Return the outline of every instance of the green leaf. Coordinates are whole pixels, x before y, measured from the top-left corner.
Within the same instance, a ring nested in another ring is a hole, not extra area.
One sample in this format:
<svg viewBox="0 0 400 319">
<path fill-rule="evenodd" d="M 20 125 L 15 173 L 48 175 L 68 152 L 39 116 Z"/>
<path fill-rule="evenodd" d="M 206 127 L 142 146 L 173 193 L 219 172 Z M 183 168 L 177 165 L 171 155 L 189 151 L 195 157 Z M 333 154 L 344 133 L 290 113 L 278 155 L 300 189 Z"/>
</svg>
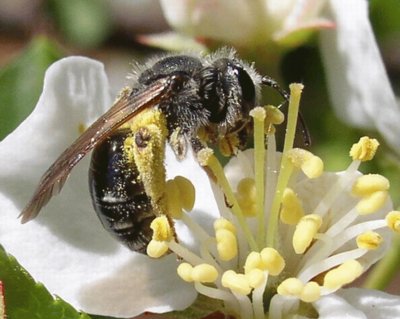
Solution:
<svg viewBox="0 0 400 319">
<path fill-rule="evenodd" d="M 26 270 L 19 265 L 15 258 L 7 254 L 4 249 L 0 246 L 0 280 L 3 284 L 5 297 L 5 306 L 7 318 L 14 319 L 86 319 L 90 319 L 89 315 L 78 312 L 71 306 L 60 298 L 53 297 L 44 286 L 40 283 L 35 282 L 33 278 L 28 274 Z"/>
<path fill-rule="evenodd" d="M 39 37 L 34 40 L 22 54 L 11 63 L 0 70 L 0 140 L 14 130 L 18 125 L 22 121 L 30 114 L 37 102 L 43 87 L 43 81 L 45 72 L 49 65 L 61 57 L 60 53 L 49 40 L 43 37 Z"/>
<path fill-rule="evenodd" d="M 223 313 L 218 312 L 223 308 L 222 302 L 216 299 L 211 299 L 202 295 L 198 295 L 198 296 L 194 303 L 189 307 L 184 310 L 180 311 L 174 311 L 169 313 L 159 314 L 160 319 L 162 318 L 171 319 L 188 319 L 186 318 L 195 319 L 211 318 L 215 313 L 215 318 L 222 318 L 225 316 L 219 317 L 219 315 Z"/>
<path fill-rule="evenodd" d="M 104 1 L 94 0 L 71 0 L 67 1 L 63 0 L 52 0 L 50 3 L 50 9 L 54 15 L 57 23 L 68 40 L 82 47 L 93 47 L 98 45 L 104 41 L 110 34 L 112 30 L 112 19 L 110 14 L 110 10 Z"/>
</svg>

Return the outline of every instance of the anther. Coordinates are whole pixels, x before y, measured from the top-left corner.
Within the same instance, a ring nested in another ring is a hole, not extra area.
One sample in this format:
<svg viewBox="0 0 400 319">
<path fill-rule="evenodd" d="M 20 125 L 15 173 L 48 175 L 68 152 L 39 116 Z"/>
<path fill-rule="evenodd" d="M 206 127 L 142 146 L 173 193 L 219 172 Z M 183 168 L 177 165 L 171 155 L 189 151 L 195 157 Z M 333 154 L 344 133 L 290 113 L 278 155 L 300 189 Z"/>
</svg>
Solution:
<svg viewBox="0 0 400 319">
<path fill-rule="evenodd" d="M 376 232 L 371 231 L 367 231 L 359 235 L 356 240 L 357 244 L 358 247 L 361 248 L 370 250 L 377 249 L 383 241 L 383 239 L 381 235 Z"/>
<path fill-rule="evenodd" d="M 261 254 L 257 252 L 253 251 L 247 256 L 244 267 L 245 274 L 247 274 L 251 272 L 252 270 L 257 269 L 263 269 L 263 263 L 261 258 Z"/>
<path fill-rule="evenodd" d="M 270 124 L 277 125 L 282 124 L 285 118 L 284 114 L 276 107 L 272 105 L 268 105 L 264 107 L 266 112 L 265 120 L 266 124 Z"/>
<path fill-rule="evenodd" d="M 194 281 L 192 275 L 193 270 L 193 266 L 188 263 L 184 263 L 186 262 L 182 263 L 177 267 L 177 272 L 180 277 L 185 281 L 188 282 L 192 282 Z"/>
<path fill-rule="evenodd" d="M 191 276 L 193 280 L 194 281 L 204 283 L 210 283 L 215 282 L 218 277 L 218 272 L 215 267 L 209 264 L 199 264 L 201 265 L 196 265 L 192 270 Z"/>
<path fill-rule="evenodd" d="M 294 191 L 287 187 L 284 191 L 282 199 L 282 204 L 280 214 L 280 218 L 282 222 L 286 224 L 293 225 L 297 224 L 304 215 L 304 211 L 302 207 L 301 203 L 298 197 Z"/>
<path fill-rule="evenodd" d="M 300 299 L 305 302 L 309 303 L 317 301 L 320 298 L 321 294 L 321 287 L 315 282 L 311 281 L 311 282 L 306 283 L 300 295 Z"/>
<path fill-rule="evenodd" d="M 379 145 L 379 143 L 376 139 L 372 139 L 368 137 L 364 137 L 360 138 L 359 142 L 354 144 L 353 145 L 350 151 L 350 156 L 351 156 L 353 160 L 366 161 L 371 160 L 374 156 L 376 152 Z"/>
<path fill-rule="evenodd" d="M 293 237 L 292 241 L 294 250 L 297 254 L 301 254 L 305 252 L 312 242 L 320 227 L 322 223 L 322 218 L 318 215 L 314 214 L 310 214 L 303 217 L 299 222 L 296 227 Z"/>
<path fill-rule="evenodd" d="M 280 274 L 285 267 L 285 261 L 284 259 L 279 252 L 275 249 L 270 247 L 265 247 L 260 253 L 263 266 L 263 269 L 268 270 L 269 274 L 273 276 L 276 276 Z"/>
<path fill-rule="evenodd" d="M 249 272 L 245 274 L 246 277 L 251 288 L 256 288 L 261 285 L 264 281 L 264 273 L 262 270 L 258 269 L 254 269 Z"/>
<path fill-rule="evenodd" d="M 251 291 L 252 290 L 246 277 L 244 274 L 239 274 L 237 273 L 232 270 L 228 270 L 222 275 L 221 282 L 222 286 L 223 286 L 232 290 L 233 291 L 242 295 L 248 295 Z"/>
<path fill-rule="evenodd" d="M 298 148 L 294 148 L 288 152 L 288 157 L 291 161 L 294 166 L 301 169 L 306 176 L 310 178 L 314 178 L 318 177 L 322 174 L 324 166 L 321 159 L 310 152 L 306 150 Z"/>
<path fill-rule="evenodd" d="M 165 191 L 167 200 L 167 211 L 169 216 L 175 219 L 180 219 L 182 216 L 182 207 L 181 198 L 178 187 L 175 182 L 174 180 L 168 180 L 166 183 Z"/>
<path fill-rule="evenodd" d="M 363 268 L 359 262 L 355 260 L 348 260 L 336 268 L 331 270 L 326 274 L 324 278 L 324 282 L 323 287 L 334 290 L 338 289 L 347 284 L 351 283 L 363 273 Z"/>
<path fill-rule="evenodd" d="M 179 191 L 181 198 L 182 207 L 187 211 L 191 211 L 193 208 L 195 200 L 195 189 L 191 181 L 186 178 L 182 176 L 175 176 L 174 180 L 179 190 Z"/>
<path fill-rule="evenodd" d="M 400 233 L 400 211 L 390 211 L 386 216 L 386 222 L 389 228 L 398 233 Z"/>
<path fill-rule="evenodd" d="M 164 241 L 151 240 L 147 246 L 146 251 L 147 255 L 152 258 L 159 258 L 163 256 L 167 253 L 168 250 L 168 246 L 166 242 Z"/>
<path fill-rule="evenodd" d="M 358 178 L 357 179 L 352 188 L 352 194 L 357 196 L 361 196 L 361 197 L 370 195 L 375 192 L 380 191 L 385 191 L 389 190 L 390 186 L 388 179 L 381 175 L 377 174 L 366 174 L 368 175 L 363 175 Z"/>
<path fill-rule="evenodd" d="M 357 212 L 361 215 L 364 215 L 373 213 L 377 211 L 381 208 L 382 208 L 386 201 L 388 197 L 388 192 L 386 191 L 377 191 L 365 197 L 364 197 L 357 203 L 356 208 Z"/>
<path fill-rule="evenodd" d="M 256 189 L 255 180 L 249 177 L 241 180 L 238 185 L 237 190 L 236 196 L 240 207 L 241 207 L 242 211 L 245 216 L 255 216 L 257 211 L 256 200 Z"/>
<path fill-rule="evenodd" d="M 283 281 L 278 287 L 277 289 L 277 293 L 284 296 L 290 296 L 299 297 L 301 294 L 303 290 L 304 286 L 303 282 L 296 278 L 292 277 L 293 278 L 288 278 Z"/>
<path fill-rule="evenodd" d="M 158 241 L 169 241 L 174 238 L 173 237 L 173 232 L 167 217 L 165 216 L 160 216 L 156 218 L 155 218 L 150 225 L 150 227 L 153 231 L 153 234 L 152 239 Z"/>
<path fill-rule="evenodd" d="M 237 248 L 236 229 L 234 225 L 229 221 L 223 218 L 219 218 L 214 223 L 214 228 L 216 237 L 217 245 L 217 249 L 219 256 L 221 260 L 226 261 L 230 260 L 237 256 L 237 252 L 238 252 Z"/>
</svg>

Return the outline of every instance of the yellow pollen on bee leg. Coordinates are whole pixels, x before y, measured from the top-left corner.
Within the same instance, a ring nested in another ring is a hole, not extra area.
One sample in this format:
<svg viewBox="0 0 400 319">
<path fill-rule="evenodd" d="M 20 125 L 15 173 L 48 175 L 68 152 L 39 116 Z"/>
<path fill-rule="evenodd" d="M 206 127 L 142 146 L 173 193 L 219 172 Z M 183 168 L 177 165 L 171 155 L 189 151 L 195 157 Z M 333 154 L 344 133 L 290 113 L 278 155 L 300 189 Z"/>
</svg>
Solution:
<svg viewBox="0 0 400 319">
<path fill-rule="evenodd" d="M 282 222 L 286 224 L 293 225 L 297 224 L 304 215 L 304 211 L 302 207 L 301 203 L 296 193 L 290 188 L 285 188 L 282 199 L 282 204 L 280 214 L 280 218 Z"/>
<path fill-rule="evenodd" d="M 387 224 L 389 228 L 398 233 L 400 233 L 400 211 L 392 211 L 387 214 L 385 219 Z"/>
<path fill-rule="evenodd" d="M 354 144 L 353 145 L 350 151 L 350 156 L 351 156 L 353 160 L 366 161 L 373 159 L 377 150 L 379 143 L 376 139 L 372 139 L 368 137 L 364 137 L 360 138 L 359 142 Z"/>
<path fill-rule="evenodd" d="M 305 252 L 305 250 L 309 247 L 311 243 L 318 231 L 322 223 L 322 218 L 318 215 L 314 214 L 310 214 L 303 217 L 299 222 L 296 227 L 293 237 L 292 241 L 294 250 L 297 254 L 301 254 Z"/>
<path fill-rule="evenodd" d="M 367 231 L 359 235 L 356 240 L 358 247 L 361 248 L 370 250 L 377 249 L 383 241 L 382 237 L 379 233 L 371 231 Z"/>
<path fill-rule="evenodd" d="M 223 273 L 221 280 L 221 283 L 223 287 L 231 289 L 232 291 L 242 295 L 247 295 L 251 292 L 252 288 L 250 285 L 248 280 L 244 274 L 239 274 L 232 270 L 229 270 Z"/>
<path fill-rule="evenodd" d="M 331 270 L 326 274 L 324 278 L 324 282 L 323 287 L 334 290 L 338 289 L 347 284 L 351 283 L 363 273 L 363 268 L 359 262 L 355 260 L 348 260 L 336 268 Z"/>
<path fill-rule="evenodd" d="M 278 287 L 277 289 L 277 293 L 284 296 L 289 296 L 300 297 L 301 294 L 304 288 L 304 286 L 303 282 L 296 278 L 291 277 L 293 278 L 288 278 L 283 281 Z"/>
<path fill-rule="evenodd" d="M 306 176 L 310 178 L 316 178 L 320 176 L 323 172 L 324 166 L 323 161 L 317 156 L 306 150 L 298 148 L 294 148 L 288 152 L 288 157 L 291 161 L 294 166 L 301 169 Z"/>
</svg>

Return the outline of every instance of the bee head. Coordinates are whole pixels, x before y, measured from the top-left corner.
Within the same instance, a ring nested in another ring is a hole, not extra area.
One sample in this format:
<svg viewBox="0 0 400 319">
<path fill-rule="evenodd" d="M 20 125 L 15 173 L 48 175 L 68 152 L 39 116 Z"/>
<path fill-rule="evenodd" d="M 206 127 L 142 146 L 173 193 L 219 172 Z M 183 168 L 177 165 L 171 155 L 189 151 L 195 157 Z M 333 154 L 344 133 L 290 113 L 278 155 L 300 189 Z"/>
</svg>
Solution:
<svg viewBox="0 0 400 319">
<path fill-rule="evenodd" d="M 247 114 L 256 104 L 256 86 L 255 81 L 240 61 L 228 58 L 219 58 L 212 63 L 212 65 L 203 68 L 201 77 L 200 94 L 203 98 L 204 107 L 210 112 L 210 122 L 215 123 L 222 123 L 222 122 L 234 124 L 238 121 L 243 114 Z"/>
</svg>

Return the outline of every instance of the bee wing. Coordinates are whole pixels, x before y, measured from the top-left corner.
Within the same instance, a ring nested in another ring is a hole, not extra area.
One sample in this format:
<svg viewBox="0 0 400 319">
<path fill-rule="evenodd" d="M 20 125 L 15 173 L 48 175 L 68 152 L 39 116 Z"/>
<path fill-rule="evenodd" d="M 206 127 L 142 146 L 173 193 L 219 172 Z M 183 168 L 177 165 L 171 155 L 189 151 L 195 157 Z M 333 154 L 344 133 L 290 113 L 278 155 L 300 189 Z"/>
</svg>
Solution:
<svg viewBox="0 0 400 319">
<path fill-rule="evenodd" d="M 110 109 L 102 116 L 93 123 L 70 147 L 65 150 L 43 175 L 35 192 L 31 199 L 20 215 L 22 224 L 36 217 L 43 206 L 47 204 L 51 197 L 59 193 L 71 171 L 78 162 L 91 150 L 111 132 L 133 117 L 143 109 L 155 106 L 165 97 L 170 93 L 170 88 L 173 79 L 169 78 L 162 78 L 149 85 L 145 90 L 132 94 L 132 90 L 127 90 L 123 91 L 120 97 Z"/>
</svg>

